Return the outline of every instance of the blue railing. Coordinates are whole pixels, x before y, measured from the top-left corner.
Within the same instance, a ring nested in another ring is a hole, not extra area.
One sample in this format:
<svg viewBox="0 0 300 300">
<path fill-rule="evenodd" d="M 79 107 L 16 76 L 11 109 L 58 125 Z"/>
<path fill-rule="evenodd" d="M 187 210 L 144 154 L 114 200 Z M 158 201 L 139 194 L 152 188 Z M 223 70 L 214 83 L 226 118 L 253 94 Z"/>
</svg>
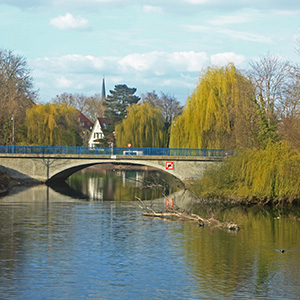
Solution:
<svg viewBox="0 0 300 300">
<path fill-rule="evenodd" d="M 48 146 L 0 146 L 0 153 L 31 154 L 65 154 L 88 155 L 135 155 L 158 156 L 193 156 L 216 157 L 224 157 L 226 152 L 222 149 L 196 149 L 174 148 L 155 148 L 113 147 L 96 147 L 92 148 L 88 147 L 60 147 L 56 146 L 52 147 Z"/>
</svg>

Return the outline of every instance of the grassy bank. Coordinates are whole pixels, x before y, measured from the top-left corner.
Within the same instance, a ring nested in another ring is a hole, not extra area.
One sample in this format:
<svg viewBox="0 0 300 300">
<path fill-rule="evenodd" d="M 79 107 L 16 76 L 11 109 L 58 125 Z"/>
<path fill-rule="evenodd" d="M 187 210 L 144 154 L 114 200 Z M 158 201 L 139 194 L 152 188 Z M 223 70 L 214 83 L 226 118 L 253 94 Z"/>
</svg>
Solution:
<svg viewBox="0 0 300 300">
<path fill-rule="evenodd" d="M 207 170 L 203 178 L 193 183 L 190 188 L 198 197 L 208 199 L 219 199 L 225 202 L 228 200 L 234 200 L 241 203 L 265 203 L 299 203 L 300 195 L 300 152 L 292 148 L 287 143 L 274 143 L 266 147 L 266 149 L 250 149 L 242 150 L 232 156 L 225 159 L 221 166 Z"/>
</svg>

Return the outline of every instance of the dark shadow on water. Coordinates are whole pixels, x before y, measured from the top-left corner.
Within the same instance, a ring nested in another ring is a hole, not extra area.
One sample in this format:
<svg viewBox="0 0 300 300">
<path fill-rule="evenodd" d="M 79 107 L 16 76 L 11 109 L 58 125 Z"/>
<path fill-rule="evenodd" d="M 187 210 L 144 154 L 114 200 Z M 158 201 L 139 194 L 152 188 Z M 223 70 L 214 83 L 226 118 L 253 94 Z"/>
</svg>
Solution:
<svg viewBox="0 0 300 300">
<path fill-rule="evenodd" d="M 46 185 L 48 186 L 56 192 L 76 199 L 87 200 L 88 200 L 88 196 L 78 190 L 76 190 L 71 187 L 64 181 L 60 182 L 55 182 L 55 181 Z"/>
</svg>

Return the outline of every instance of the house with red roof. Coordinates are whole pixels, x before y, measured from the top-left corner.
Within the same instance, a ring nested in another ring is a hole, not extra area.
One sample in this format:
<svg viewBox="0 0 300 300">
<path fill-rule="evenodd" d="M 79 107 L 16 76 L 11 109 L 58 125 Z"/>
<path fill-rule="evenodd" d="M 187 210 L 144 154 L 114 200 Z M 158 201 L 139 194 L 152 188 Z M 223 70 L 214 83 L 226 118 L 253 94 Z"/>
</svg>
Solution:
<svg viewBox="0 0 300 300">
<path fill-rule="evenodd" d="M 83 140 L 83 144 L 86 145 L 88 144 L 90 134 L 93 128 L 94 124 L 82 113 L 78 110 L 78 116 L 77 120 L 80 126 L 81 130 L 81 134 L 80 134 Z"/>
</svg>

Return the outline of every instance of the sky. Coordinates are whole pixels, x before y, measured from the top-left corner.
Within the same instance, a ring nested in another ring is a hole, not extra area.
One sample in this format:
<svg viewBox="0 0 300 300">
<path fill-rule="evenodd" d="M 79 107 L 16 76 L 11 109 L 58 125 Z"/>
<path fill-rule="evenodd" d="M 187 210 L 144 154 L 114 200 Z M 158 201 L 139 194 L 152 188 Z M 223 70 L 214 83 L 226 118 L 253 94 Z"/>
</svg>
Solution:
<svg viewBox="0 0 300 300">
<path fill-rule="evenodd" d="M 34 82 L 34 86 L 39 92 L 39 103 L 50 102 L 55 96 L 64 93 L 77 93 L 91 96 L 101 92 L 102 78 L 105 78 L 107 92 L 114 89 L 114 85 L 121 84 L 137 88 L 136 95 L 154 91 L 158 94 L 162 92 L 174 97 L 183 104 L 195 88 L 203 71 L 210 66 L 222 66 L 232 62 L 241 70 L 249 70 L 249 62 L 268 55 L 278 55 L 284 59 L 298 63 L 300 56 L 295 49 L 297 38 L 300 34 L 300 0 L 77 0 L 0 0 L 0 49 L 8 49 L 26 58 Z"/>
</svg>

